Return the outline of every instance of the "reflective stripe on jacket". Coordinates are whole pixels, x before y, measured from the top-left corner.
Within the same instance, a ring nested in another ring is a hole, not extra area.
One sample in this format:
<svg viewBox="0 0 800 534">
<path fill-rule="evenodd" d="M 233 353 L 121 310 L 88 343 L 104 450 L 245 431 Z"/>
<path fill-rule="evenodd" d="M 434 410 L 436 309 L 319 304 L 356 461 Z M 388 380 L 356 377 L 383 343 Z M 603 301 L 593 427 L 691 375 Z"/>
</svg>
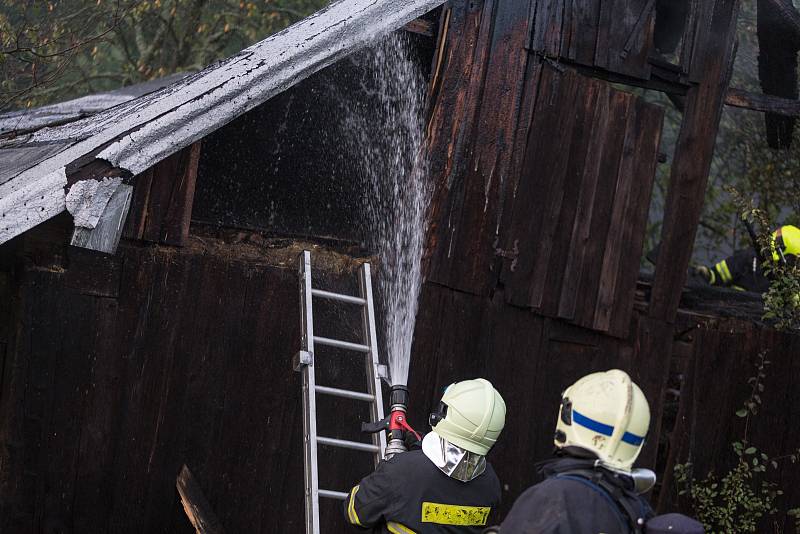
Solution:
<svg viewBox="0 0 800 534">
<path fill-rule="evenodd" d="M 345 518 L 352 525 L 369 529 L 374 532 L 400 534 L 451 533 L 480 533 L 490 522 L 490 514 L 499 503 L 501 492 L 499 481 L 492 467 L 487 464 L 486 472 L 470 482 L 462 482 L 451 478 L 442 473 L 420 450 L 395 455 L 391 460 L 381 462 L 375 472 L 365 478 L 350 491 L 349 497 L 344 503 Z"/>
</svg>

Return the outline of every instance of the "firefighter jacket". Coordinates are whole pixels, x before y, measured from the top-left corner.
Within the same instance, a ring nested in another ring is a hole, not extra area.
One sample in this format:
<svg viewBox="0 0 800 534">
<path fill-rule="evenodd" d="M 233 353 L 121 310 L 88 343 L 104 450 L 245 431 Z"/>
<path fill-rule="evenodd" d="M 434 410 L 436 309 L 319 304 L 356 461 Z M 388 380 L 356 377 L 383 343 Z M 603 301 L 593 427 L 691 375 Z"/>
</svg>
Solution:
<svg viewBox="0 0 800 534">
<path fill-rule="evenodd" d="M 396 455 L 380 463 L 374 473 L 366 477 L 350 491 L 349 497 L 344 503 L 345 517 L 350 524 L 369 529 L 376 533 L 422 534 L 429 533 L 480 533 L 488 523 L 491 513 L 499 504 L 501 493 L 500 483 L 492 467 L 487 463 L 485 472 L 470 482 L 464 482 L 451 478 L 438 469 L 419 449 Z"/>
<path fill-rule="evenodd" d="M 619 475 L 602 468 L 594 468 L 594 460 L 576 459 L 567 457 L 548 461 L 539 466 L 546 479 L 525 491 L 516 501 L 500 528 L 500 534 L 630 534 L 642 530 L 637 521 L 640 517 L 644 524 L 652 515 L 652 510 L 644 500 L 633 492 L 634 482 L 630 477 Z M 631 515 L 640 516 L 633 520 Z"/>
<path fill-rule="evenodd" d="M 763 293 L 769 289 L 769 281 L 764 274 L 754 251 L 747 249 L 736 252 L 731 256 L 715 264 L 710 271 L 710 285 L 730 286 L 736 289 Z"/>
</svg>

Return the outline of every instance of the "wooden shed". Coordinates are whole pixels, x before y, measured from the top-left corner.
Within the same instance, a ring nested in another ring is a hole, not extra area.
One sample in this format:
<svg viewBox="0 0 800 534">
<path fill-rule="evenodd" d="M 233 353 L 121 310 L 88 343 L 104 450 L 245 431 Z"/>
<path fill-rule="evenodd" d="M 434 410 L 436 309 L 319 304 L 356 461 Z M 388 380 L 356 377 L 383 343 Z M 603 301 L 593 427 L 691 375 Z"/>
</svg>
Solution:
<svg viewBox="0 0 800 534">
<path fill-rule="evenodd" d="M 490 459 L 504 484 L 503 513 L 535 477 L 533 462 L 549 455 L 560 390 L 589 371 L 618 367 L 628 370 L 649 397 L 654 418 L 642 462 L 666 474 L 658 496 L 663 507 L 674 507 L 671 465 L 690 456 L 699 471 L 725 467 L 728 438 L 737 431 L 733 415 L 754 358 L 768 349 L 776 371 L 764 402 L 763 430 L 782 428 L 773 453 L 798 443 L 791 422 L 800 397 L 793 358 L 798 338 L 774 332 L 748 316 L 728 319 L 693 302 L 683 288 L 724 102 L 765 110 L 792 109 L 787 101 L 730 90 L 738 0 L 687 0 L 684 21 L 670 30 L 678 43 L 673 63 L 656 54 L 653 36 L 662 33 L 654 0 L 470 0 L 406 2 L 343 0 L 314 16 L 206 70 L 59 127 L 48 122 L 46 110 L 29 129 L 9 127 L 0 116 L 0 362 L 0 527 L 9 532 L 191 532 L 175 491 L 175 476 L 188 464 L 228 532 L 302 532 L 303 510 L 300 386 L 289 360 L 300 344 L 295 255 L 312 247 L 318 273 L 329 288 L 347 291 L 355 267 L 370 256 L 350 216 L 360 186 L 348 177 L 348 153 L 320 124 L 335 129 L 340 119 L 326 92 L 338 86 L 359 99 L 359 63 L 347 60 L 381 33 L 406 30 L 428 83 L 426 129 L 433 196 L 423 285 L 411 363 L 412 421 L 424 421 L 443 385 L 480 375 L 496 384 L 509 405 L 507 428 Z M 683 121 L 672 162 L 660 257 L 654 280 L 639 280 L 640 259 L 657 160 L 661 157 L 663 110 L 625 87 L 661 90 L 684 101 Z M 321 417 L 351 438 L 366 413 L 343 421 L 344 405 L 333 403 Z M 323 476 L 353 482 L 369 469 L 347 461 L 330 464 Z M 797 501 L 797 470 L 786 469 L 784 507 Z M 326 504 L 323 524 L 337 525 L 339 510 Z M 345 365 L 333 371 L 339 384 L 354 379 Z M 324 328 L 340 315 L 334 309 L 321 319 Z"/>
</svg>

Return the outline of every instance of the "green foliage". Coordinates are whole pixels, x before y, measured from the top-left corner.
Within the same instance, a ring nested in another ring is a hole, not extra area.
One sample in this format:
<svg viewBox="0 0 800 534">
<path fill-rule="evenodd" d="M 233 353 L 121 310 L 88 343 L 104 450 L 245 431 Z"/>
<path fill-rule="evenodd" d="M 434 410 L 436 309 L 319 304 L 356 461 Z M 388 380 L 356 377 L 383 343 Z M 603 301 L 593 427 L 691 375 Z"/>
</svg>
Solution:
<svg viewBox="0 0 800 534">
<path fill-rule="evenodd" d="M 776 514 L 775 499 L 781 492 L 774 484 L 758 478 L 760 463 L 753 466 L 744 458 L 720 480 L 712 473 L 700 481 L 693 481 L 684 492 L 689 494 L 693 502 L 696 516 L 704 525 L 708 534 L 728 534 L 757 532 L 758 522 L 764 515 Z M 676 477 L 679 483 L 687 483 L 690 479 L 689 472 L 692 464 L 683 464 L 676 467 Z M 758 462 L 757 456 L 753 453 L 749 455 L 753 462 Z"/>
<path fill-rule="evenodd" d="M 766 357 L 766 352 L 761 352 L 758 358 L 754 375 L 747 380 L 751 388 L 750 395 L 735 414 L 745 422 L 742 438 L 731 445 L 736 458 L 736 465 L 721 477 L 711 472 L 701 479 L 694 478 L 692 462 L 676 464 L 674 470 L 679 495 L 688 497 L 698 520 L 704 524 L 707 534 L 733 534 L 757 532 L 759 523 L 765 516 L 774 515 L 778 512 L 776 501 L 783 493 L 779 486 L 767 478 L 767 472 L 777 470 L 783 461 L 797 462 L 800 450 L 782 456 L 772 457 L 748 441 L 748 434 L 752 418 L 757 415 L 761 406 L 761 395 L 764 390 L 765 371 L 770 362 Z M 786 512 L 796 525 L 800 527 L 800 507 Z"/>
<path fill-rule="evenodd" d="M 200 69 L 217 59 L 229 56 L 251 44 L 299 20 L 327 4 L 326 0 L 43 0 L 5 0 L 0 6 L 0 110 L 17 107 L 32 107 L 81 95 L 149 80 L 177 72 Z"/>
</svg>

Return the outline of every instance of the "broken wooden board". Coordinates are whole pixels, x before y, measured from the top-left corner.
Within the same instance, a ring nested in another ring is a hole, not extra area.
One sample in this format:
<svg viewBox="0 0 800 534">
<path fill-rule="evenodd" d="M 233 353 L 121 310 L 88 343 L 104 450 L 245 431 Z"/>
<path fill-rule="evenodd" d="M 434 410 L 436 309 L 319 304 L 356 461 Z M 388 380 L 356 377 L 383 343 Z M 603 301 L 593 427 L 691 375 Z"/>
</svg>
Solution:
<svg viewBox="0 0 800 534">
<path fill-rule="evenodd" d="M 200 487 L 188 467 L 184 464 L 181 469 L 176 481 L 176 486 L 184 511 L 198 534 L 224 534 L 224 529 L 203 493 Z"/>
</svg>

